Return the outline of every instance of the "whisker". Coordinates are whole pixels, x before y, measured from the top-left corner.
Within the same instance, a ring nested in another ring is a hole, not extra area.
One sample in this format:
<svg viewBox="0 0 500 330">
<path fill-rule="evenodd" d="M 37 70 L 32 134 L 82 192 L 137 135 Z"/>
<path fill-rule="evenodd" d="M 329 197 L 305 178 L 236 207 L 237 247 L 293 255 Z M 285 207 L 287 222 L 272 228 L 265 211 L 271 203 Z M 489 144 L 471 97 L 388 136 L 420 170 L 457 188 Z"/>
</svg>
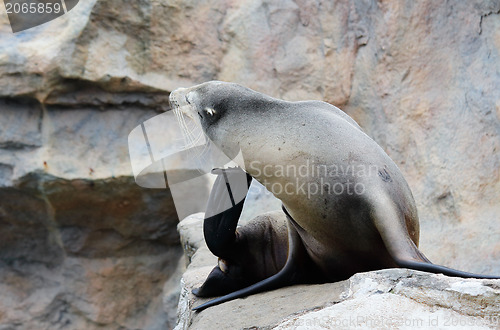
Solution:
<svg viewBox="0 0 500 330">
<path fill-rule="evenodd" d="M 186 119 L 185 116 L 181 115 L 181 123 L 183 130 L 185 134 L 186 142 L 186 148 L 189 148 L 195 145 L 195 144 L 199 138 L 199 135 L 198 137 L 194 135 L 194 131 L 195 131 L 198 125 L 193 121 L 194 127 L 192 128 L 186 123 Z"/>
<path fill-rule="evenodd" d="M 205 139 L 205 135 L 201 127 L 201 123 L 194 118 L 187 116 L 183 110 L 190 110 L 187 104 L 188 109 L 184 109 L 176 104 L 175 104 L 173 110 L 182 133 L 183 145 L 183 149 L 187 150 L 189 157 L 197 171 L 201 174 L 204 174 L 204 168 L 206 164 L 211 162 L 211 151 L 213 147 L 210 140 L 206 140 L 202 148 L 193 148 L 199 145 Z"/>
<path fill-rule="evenodd" d="M 197 122 L 191 118 L 189 118 L 190 120 L 186 122 L 186 117 L 179 107 L 175 109 L 175 114 L 182 131 L 184 140 L 184 148 L 187 149 L 191 148 L 195 146 L 204 139 L 204 134 L 201 129 L 201 125 Z"/>
</svg>

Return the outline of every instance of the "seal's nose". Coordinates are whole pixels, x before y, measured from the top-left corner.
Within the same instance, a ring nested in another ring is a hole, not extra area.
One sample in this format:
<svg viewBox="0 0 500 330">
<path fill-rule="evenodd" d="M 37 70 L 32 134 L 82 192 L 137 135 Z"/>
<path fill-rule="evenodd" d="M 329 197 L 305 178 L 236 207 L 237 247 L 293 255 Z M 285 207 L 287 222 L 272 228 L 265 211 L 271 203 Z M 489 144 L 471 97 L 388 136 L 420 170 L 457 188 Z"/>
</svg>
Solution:
<svg viewBox="0 0 500 330">
<path fill-rule="evenodd" d="M 172 109 L 185 106 L 187 102 L 187 104 L 191 104 L 191 103 L 188 98 L 189 92 L 190 92 L 189 88 L 178 88 L 171 92 L 169 97 L 169 101 Z"/>
<path fill-rule="evenodd" d="M 183 88 L 178 88 L 170 93 L 169 97 L 169 101 L 171 109 L 175 109 L 180 107 L 181 106 L 180 101 L 181 103 L 181 98 L 180 100 L 179 96 L 182 95 Z"/>
</svg>

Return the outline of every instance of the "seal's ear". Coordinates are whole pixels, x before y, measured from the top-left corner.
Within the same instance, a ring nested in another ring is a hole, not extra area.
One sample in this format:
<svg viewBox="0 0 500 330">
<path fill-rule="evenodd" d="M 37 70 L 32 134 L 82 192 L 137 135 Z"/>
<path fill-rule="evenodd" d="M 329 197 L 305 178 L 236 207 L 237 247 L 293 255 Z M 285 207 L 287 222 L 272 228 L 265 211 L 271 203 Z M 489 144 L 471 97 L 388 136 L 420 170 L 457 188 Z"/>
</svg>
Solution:
<svg viewBox="0 0 500 330">
<path fill-rule="evenodd" d="M 234 255 L 235 250 L 234 246 L 236 239 L 236 229 L 239 218 L 241 214 L 246 194 L 250 185 L 252 178 L 242 170 L 238 168 L 231 169 L 216 169 L 211 172 L 218 175 L 210 194 L 204 221 L 204 236 L 208 247 L 213 254 L 223 259 L 234 260 Z"/>
</svg>

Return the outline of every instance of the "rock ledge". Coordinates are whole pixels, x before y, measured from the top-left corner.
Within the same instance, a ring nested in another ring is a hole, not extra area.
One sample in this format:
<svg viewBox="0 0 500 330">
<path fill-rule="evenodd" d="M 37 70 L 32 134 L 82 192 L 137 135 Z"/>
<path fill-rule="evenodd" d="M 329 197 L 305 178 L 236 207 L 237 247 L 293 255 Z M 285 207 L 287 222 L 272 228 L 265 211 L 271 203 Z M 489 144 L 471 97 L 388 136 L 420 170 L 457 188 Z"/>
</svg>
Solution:
<svg viewBox="0 0 500 330">
<path fill-rule="evenodd" d="M 233 329 L 252 328 L 276 329 L 359 328 L 395 328 L 400 329 L 421 328 L 488 329 L 500 327 L 500 280 L 463 279 L 403 269 L 392 269 L 356 274 L 346 281 L 316 285 L 298 285 L 259 294 L 225 303 L 197 313 L 191 311 L 192 306 L 200 304 L 207 300 L 196 298 L 191 292 L 192 288 L 200 286 L 217 261 L 207 248 L 203 240 L 202 231 L 203 213 L 198 213 L 187 218 L 178 224 L 178 228 L 189 265 L 181 280 L 182 287 L 178 310 L 178 323 L 175 329 L 214 329 L 229 328 Z"/>
</svg>

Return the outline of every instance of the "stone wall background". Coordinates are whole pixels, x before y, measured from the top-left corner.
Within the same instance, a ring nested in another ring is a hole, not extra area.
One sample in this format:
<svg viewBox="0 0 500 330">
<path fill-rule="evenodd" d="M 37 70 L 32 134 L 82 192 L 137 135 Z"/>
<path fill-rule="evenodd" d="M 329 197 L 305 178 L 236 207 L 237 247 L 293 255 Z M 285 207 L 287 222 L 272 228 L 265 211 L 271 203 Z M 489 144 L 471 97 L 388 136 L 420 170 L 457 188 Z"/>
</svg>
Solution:
<svg viewBox="0 0 500 330">
<path fill-rule="evenodd" d="M 135 185 L 128 158 L 127 135 L 134 127 L 168 107 L 168 93 L 174 89 L 214 79 L 237 82 L 274 96 L 290 100 L 321 99 L 338 106 L 352 116 L 387 152 L 401 168 L 415 196 L 421 220 L 421 249 L 433 262 L 473 272 L 500 274 L 500 1 L 304 1 L 300 0 L 264 1 L 168 1 L 82 0 L 72 11 L 50 23 L 13 35 L 4 10 L 0 14 L 0 283 L 0 324 L 5 328 L 160 328 L 172 325 L 176 315 L 161 302 L 164 292 L 172 292 L 170 306 L 175 306 L 176 277 L 183 267 L 178 261 L 182 253 L 175 227 L 178 222 L 169 190 L 146 190 Z M 200 207 L 193 200 L 193 211 Z"/>
</svg>

